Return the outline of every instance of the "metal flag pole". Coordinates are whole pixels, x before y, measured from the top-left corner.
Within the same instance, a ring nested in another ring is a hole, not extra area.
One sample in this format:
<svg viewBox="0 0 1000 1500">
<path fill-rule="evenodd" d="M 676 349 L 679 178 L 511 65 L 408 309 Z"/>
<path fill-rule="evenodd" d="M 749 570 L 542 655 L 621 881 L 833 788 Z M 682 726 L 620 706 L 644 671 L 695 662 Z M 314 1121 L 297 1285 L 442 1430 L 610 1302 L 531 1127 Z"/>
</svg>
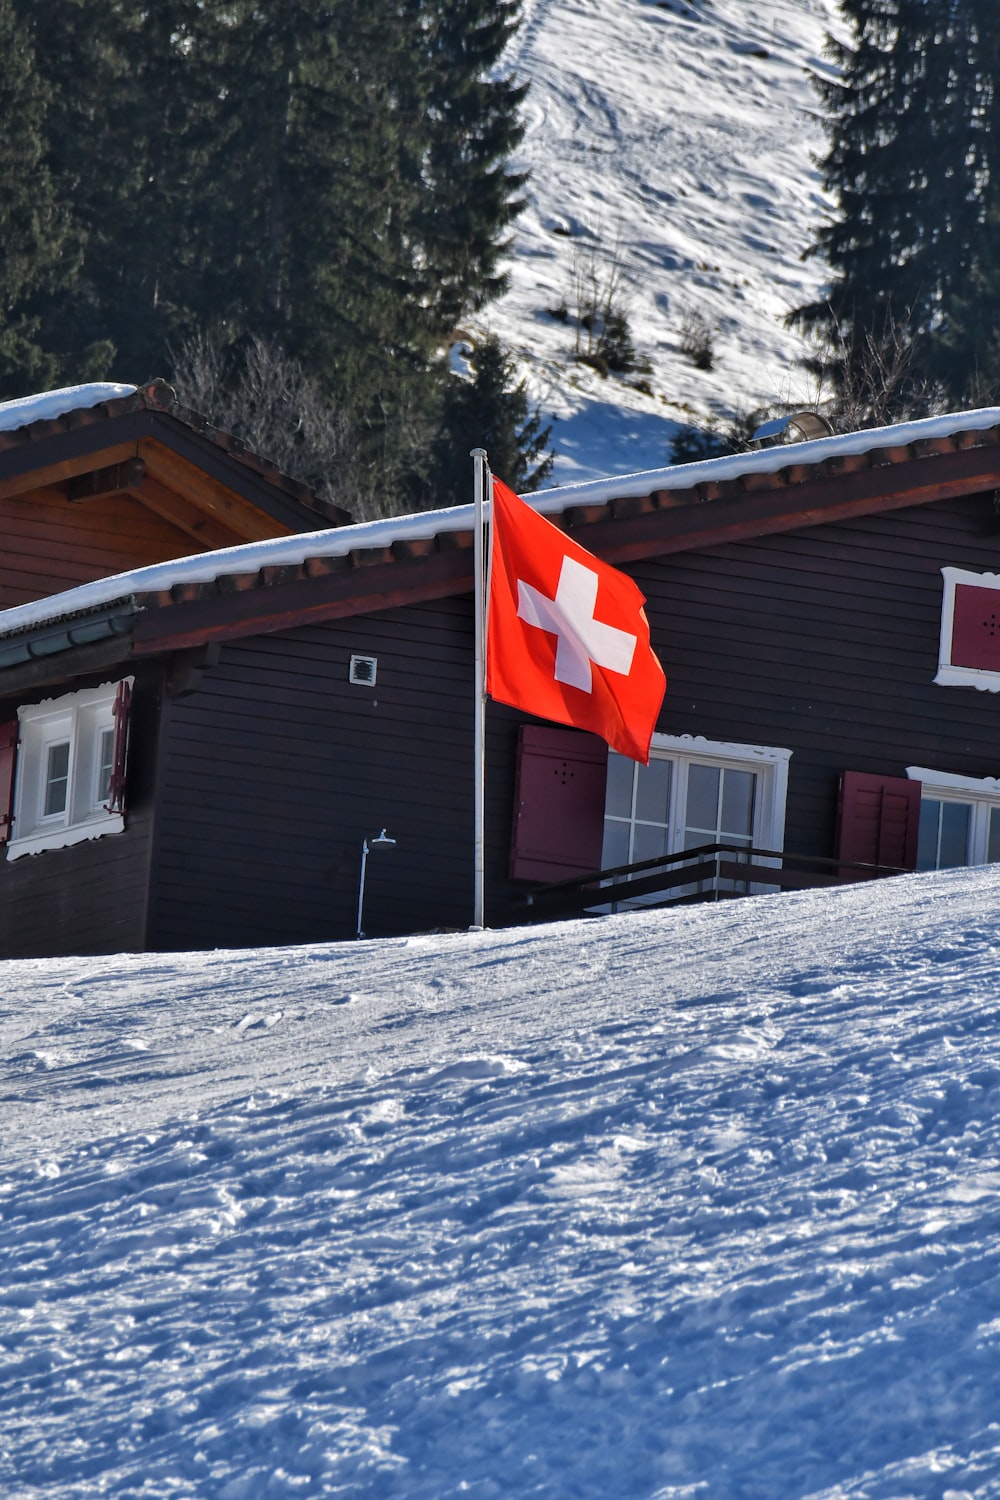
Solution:
<svg viewBox="0 0 1000 1500">
<path fill-rule="evenodd" d="M 474 768 L 474 910 L 471 931 L 484 930 L 485 758 L 485 627 L 484 495 L 487 470 L 487 454 L 484 448 L 475 448 L 470 452 L 474 462 L 474 496 L 475 500 L 474 543 L 475 673 Z"/>
</svg>

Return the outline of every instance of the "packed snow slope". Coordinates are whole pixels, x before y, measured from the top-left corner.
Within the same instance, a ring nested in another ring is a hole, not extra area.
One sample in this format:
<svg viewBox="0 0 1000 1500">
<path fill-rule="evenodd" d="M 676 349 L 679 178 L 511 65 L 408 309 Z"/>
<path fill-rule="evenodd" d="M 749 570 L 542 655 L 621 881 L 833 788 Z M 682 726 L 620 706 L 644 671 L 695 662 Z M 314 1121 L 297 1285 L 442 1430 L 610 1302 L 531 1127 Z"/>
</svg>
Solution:
<svg viewBox="0 0 1000 1500">
<path fill-rule="evenodd" d="M 526 135 L 514 165 L 530 171 L 526 210 L 512 230 L 511 292 L 482 319 L 510 345 L 545 416 L 558 418 L 551 438 L 558 455 L 554 484 L 664 465 L 677 426 L 732 416 L 772 402 L 808 403 L 817 393 L 802 365 L 806 344 L 783 320 L 792 309 L 821 295 L 828 273 L 820 260 L 801 258 L 830 211 L 815 163 L 826 143 L 813 78 L 831 74 L 824 48 L 827 32 L 842 25 L 834 0 L 523 0 L 523 24 L 503 65 L 531 86 L 524 109 Z M 575 273 L 595 277 L 602 291 L 615 276 L 638 353 L 650 361 L 651 371 L 606 378 L 576 361 Z M 698 319 L 711 331 L 714 368 L 700 370 L 682 348 Z M 551 314 L 562 305 L 571 316 L 566 323 Z"/>
<path fill-rule="evenodd" d="M 0 1492 L 6 1497 L 316 1497 L 728 1497 L 960 1497 L 1000 1495 L 1000 868 L 527 929 L 266 951 L 7 963 L 3 968 L 0 1211 Z"/>
</svg>

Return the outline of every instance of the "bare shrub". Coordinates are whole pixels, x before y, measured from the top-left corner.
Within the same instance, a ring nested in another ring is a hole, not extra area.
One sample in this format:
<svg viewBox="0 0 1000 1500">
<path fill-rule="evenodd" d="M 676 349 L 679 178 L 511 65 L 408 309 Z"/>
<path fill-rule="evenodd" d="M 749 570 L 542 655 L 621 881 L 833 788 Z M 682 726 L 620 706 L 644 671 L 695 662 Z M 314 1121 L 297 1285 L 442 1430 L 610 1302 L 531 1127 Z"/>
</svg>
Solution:
<svg viewBox="0 0 1000 1500">
<path fill-rule="evenodd" d="M 571 280 L 571 312 L 576 328 L 574 357 L 605 375 L 609 373 L 651 372 L 651 363 L 637 354 L 631 334 L 625 279 L 625 267 L 620 238 L 616 240 L 609 254 L 601 255 L 596 245 L 575 249 Z"/>
<path fill-rule="evenodd" d="M 713 369 L 715 361 L 715 343 L 716 331 L 709 319 L 699 312 L 690 309 L 684 316 L 680 331 L 680 346 L 682 353 L 692 361 L 696 368 L 706 371 Z"/>
<path fill-rule="evenodd" d="M 392 509 L 394 490 L 383 472 L 363 468 L 357 458 L 357 424 L 350 414 L 331 405 L 318 382 L 276 344 L 252 336 L 239 351 L 227 350 L 216 336 L 198 333 L 173 353 L 173 383 L 180 400 L 241 440 L 252 451 L 276 464 L 284 473 L 312 487 L 320 498 L 349 510 L 356 519 L 372 519 Z"/>
<path fill-rule="evenodd" d="M 917 373 L 918 339 L 914 334 L 908 317 L 897 318 L 887 311 L 879 328 L 844 333 L 840 324 L 833 323 L 834 358 L 813 364 L 833 385 L 833 396 L 825 406 L 836 431 L 854 431 L 922 418 L 944 409 L 944 392 L 934 382 Z"/>
</svg>

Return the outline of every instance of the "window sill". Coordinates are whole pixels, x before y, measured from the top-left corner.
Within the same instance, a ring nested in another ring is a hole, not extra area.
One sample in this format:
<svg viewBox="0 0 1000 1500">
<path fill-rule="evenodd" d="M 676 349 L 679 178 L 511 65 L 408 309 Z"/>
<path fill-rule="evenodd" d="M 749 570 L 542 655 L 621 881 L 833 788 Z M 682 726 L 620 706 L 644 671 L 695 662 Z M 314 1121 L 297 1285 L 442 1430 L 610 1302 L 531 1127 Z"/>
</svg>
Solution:
<svg viewBox="0 0 1000 1500">
<path fill-rule="evenodd" d="M 979 691 L 1000 692 L 1000 673 L 982 669 L 963 667 L 945 663 L 940 665 L 937 673 L 933 680 L 935 685 L 959 687 L 972 687 Z"/>
<path fill-rule="evenodd" d="M 70 826 L 38 830 L 22 838 L 12 838 L 7 845 L 7 860 L 11 861 L 22 856 L 70 846 L 124 831 L 124 816 L 120 814 L 106 814 L 102 812 L 89 820 Z"/>
</svg>

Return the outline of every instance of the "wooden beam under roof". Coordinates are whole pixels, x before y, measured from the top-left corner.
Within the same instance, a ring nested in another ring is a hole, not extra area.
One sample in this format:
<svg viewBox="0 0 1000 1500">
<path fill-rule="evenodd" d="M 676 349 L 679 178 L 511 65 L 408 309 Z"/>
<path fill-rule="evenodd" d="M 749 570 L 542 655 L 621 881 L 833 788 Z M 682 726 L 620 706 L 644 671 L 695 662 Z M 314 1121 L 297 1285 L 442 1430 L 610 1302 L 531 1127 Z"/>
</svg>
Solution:
<svg viewBox="0 0 1000 1500">
<path fill-rule="evenodd" d="M 73 503 L 82 503 L 137 491 L 145 476 L 145 464 L 141 458 L 136 457 L 104 468 L 96 469 L 67 480 L 65 487 L 65 498 Z"/>
<path fill-rule="evenodd" d="M 288 527 L 279 525 L 269 516 L 182 457 L 155 440 L 146 438 L 139 442 L 139 451 L 146 464 L 148 476 L 159 481 L 167 488 L 182 495 L 196 506 L 233 530 L 244 541 L 264 540 L 279 535 L 291 534 Z"/>
<path fill-rule="evenodd" d="M 129 492 L 136 501 L 163 519 L 196 540 L 203 551 L 243 544 L 248 538 L 235 525 L 218 519 L 170 487 L 147 475 L 140 485 Z"/>
<path fill-rule="evenodd" d="M 59 487 L 86 474 L 127 462 L 137 457 L 135 440 L 117 444 L 94 453 L 81 454 L 38 468 L 28 469 L 21 473 L 0 478 L 0 500 L 12 498 L 44 488 Z"/>
<path fill-rule="evenodd" d="M 290 534 L 292 530 L 157 441 L 144 438 L 114 445 L 0 478 L 0 501 L 21 497 L 46 489 L 58 489 L 74 503 L 126 493 L 143 503 L 151 480 L 161 488 L 149 488 L 149 508 L 189 532 L 202 516 L 207 524 L 200 534 L 208 537 L 219 536 L 219 541 L 206 541 L 205 546 L 230 545 Z M 177 496 L 173 515 L 162 508 L 169 494 Z"/>
</svg>

